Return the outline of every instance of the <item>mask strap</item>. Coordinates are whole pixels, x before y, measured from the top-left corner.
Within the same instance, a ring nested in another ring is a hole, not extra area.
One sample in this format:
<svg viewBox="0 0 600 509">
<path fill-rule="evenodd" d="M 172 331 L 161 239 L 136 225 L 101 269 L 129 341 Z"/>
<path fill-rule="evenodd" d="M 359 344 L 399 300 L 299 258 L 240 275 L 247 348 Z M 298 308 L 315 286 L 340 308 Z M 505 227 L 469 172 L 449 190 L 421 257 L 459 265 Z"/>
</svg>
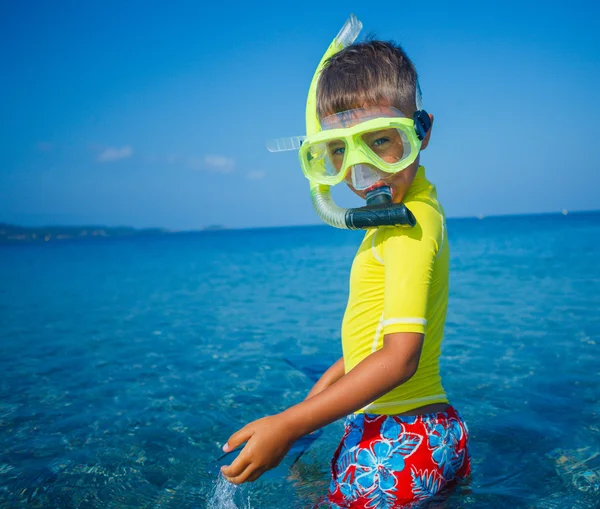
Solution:
<svg viewBox="0 0 600 509">
<path fill-rule="evenodd" d="M 421 109 L 421 110 L 415 112 L 413 116 L 414 123 L 415 125 L 415 129 L 418 139 L 422 141 L 425 137 L 430 129 L 432 124 L 429 116 L 426 111 Z"/>
</svg>

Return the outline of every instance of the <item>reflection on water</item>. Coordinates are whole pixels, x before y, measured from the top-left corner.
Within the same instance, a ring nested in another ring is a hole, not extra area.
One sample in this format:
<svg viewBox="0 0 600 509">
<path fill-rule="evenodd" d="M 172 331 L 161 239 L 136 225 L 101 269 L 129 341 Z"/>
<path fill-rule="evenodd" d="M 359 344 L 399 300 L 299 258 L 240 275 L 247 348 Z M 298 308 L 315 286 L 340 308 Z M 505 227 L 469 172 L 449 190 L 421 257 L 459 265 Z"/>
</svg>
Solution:
<svg viewBox="0 0 600 509">
<path fill-rule="evenodd" d="M 217 460 L 226 437 L 248 421 L 278 411 L 302 399 L 311 385 L 308 377 L 285 360 L 296 355 L 333 361 L 340 354 L 339 328 L 347 294 L 348 270 L 361 235 L 318 227 L 194 235 L 54 245 L 0 247 L 0 325 L 2 332 L 0 395 L 0 507 L 65 508 L 167 508 L 254 509 L 309 507 L 327 490 L 329 462 L 343 429 L 340 422 L 332 424 L 293 468 L 283 468 L 246 487 L 233 487 L 219 477 Z M 599 374 L 600 310 L 600 215 L 565 215 L 449 222 L 453 275 L 442 367 L 445 388 L 466 419 L 472 435 L 473 475 L 469 482 L 427 507 L 599 508 L 600 398 Z"/>
</svg>

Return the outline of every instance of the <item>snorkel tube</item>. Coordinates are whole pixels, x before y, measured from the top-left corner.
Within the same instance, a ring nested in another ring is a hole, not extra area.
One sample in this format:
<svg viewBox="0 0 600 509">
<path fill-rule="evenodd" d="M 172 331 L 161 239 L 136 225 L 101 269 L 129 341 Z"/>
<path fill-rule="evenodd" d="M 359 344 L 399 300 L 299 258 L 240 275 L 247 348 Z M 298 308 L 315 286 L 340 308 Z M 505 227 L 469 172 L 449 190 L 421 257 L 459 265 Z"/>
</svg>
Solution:
<svg viewBox="0 0 600 509">
<path fill-rule="evenodd" d="M 408 210 L 404 204 L 392 204 L 391 199 L 391 192 L 387 186 L 380 187 L 367 194 L 367 207 L 345 209 L 336 205 L 331 196 L 330 186 L 311 182 L 310 187 L 312 204 L 318 216 L 326 223 L 334 227 L 342 229 L 363 229 L 384 226 L 403 226 L 412 227 L 417 223 L 414 215 Z M 317 86 L 320 75 L 327 61 L 334 55 L 354 42 L 362 28 L 362 23 L 352 14 L 330 45 L 321 60 L 311 82 L 306 105 L 306 125 L 307 137 L 322 130 L 317 113 Z"/>
</svg>

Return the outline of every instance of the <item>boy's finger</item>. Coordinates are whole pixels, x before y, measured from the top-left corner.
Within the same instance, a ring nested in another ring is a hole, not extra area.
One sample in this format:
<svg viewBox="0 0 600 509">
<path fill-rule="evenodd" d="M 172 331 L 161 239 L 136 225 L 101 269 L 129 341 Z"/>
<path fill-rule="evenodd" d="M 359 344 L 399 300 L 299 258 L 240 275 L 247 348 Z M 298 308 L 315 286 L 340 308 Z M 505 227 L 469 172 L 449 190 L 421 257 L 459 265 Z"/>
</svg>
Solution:
<svg viewBox="0 0 600 509">
<path fill-rule="evenodd" d="M 244 470 L 237 475 L 231 476 L 225 476 L 227 480 L 231 483 L 236 484 L 241 484 L 247 480 L 249 476 L 253 473 L 254 469 L 253 470 L 252 464 L 248 464 Z"/>
<path fill-rule="evenodd" d="M 235 460 L 231 465 L 221 466 L 221 472 L 228 478 L 232 478 L 240 475 L 251 463 L 250 459 L 246 459 L 240 455 Z"/>
<path fill-rule="evenodd" d="M 245 442 L 253 435 L 253 431 L 252 431 L 246 427 L 244 427 L 229 437 L 226 444 L 222 447 L 224 452 L 228 452 L 236 448 L 240 445 Z"/>
</svg>

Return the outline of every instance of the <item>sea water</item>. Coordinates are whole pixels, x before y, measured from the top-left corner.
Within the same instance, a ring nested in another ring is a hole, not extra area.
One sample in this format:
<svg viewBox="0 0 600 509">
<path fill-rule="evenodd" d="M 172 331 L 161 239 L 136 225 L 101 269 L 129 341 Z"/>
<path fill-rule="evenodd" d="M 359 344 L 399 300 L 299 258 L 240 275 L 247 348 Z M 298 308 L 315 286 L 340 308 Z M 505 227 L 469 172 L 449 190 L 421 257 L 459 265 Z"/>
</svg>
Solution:
<svg viewBox="0 0 600 509">
<path fill-rule="evenodd" d="M 330 460 L 342 432 L 342 422 L 332 423 L 292 469 L 284 469 L 243 487 L 232 487 L 218 476 L 217 459 L 228 436 L 251 420 L 277 412 L 303 399 L 312 384 L 306 375 L 286 362 L 291 357 L 332 363 L 340 354 L 340 325 L 347 297 L 350 263 L 363 234 L 318 226 L 55 242 L 0 247 L 0 507 L 63 508 L 166 508 L 255 509 L 308 507 L 327 491 Z M 473 477 L 434 506 L 449 508 L 600 508 L 600 213 L 448 220 L 452 256 L 451 292 L 441 368 L 445 390 L 467 421 L 471 435 Z"/>
</svg>

